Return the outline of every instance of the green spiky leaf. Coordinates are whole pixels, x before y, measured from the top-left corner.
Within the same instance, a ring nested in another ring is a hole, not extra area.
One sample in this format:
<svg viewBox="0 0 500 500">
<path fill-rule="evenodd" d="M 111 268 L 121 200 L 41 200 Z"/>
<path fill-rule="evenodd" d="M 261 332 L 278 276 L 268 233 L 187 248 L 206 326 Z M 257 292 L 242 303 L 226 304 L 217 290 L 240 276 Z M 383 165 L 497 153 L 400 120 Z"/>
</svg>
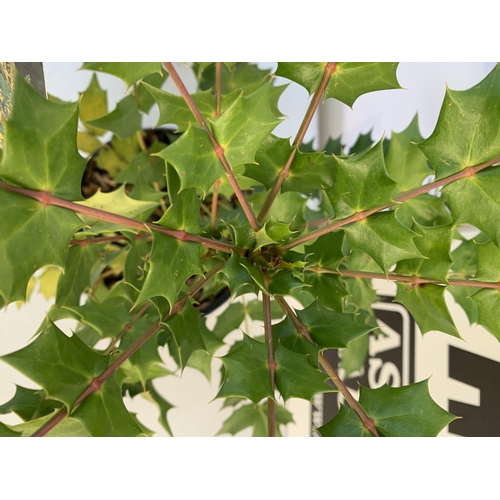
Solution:
<svg viewBox="0 0 500 500">
<path fill-rule="evenodd" d="M 401 88 L 396 77 L 396 71 L 398 63 L 371 63 L 337 63 L 335 70 L 330 78 L 325 91 L 325 98 L 335 98 L 351 107 L 358 97 L 366 93 L 380 90 Z M 279 63 L 276 74 L 294 81 L 305 87 L 311 94 L 316 91 L 323 77 L 326 63 Z"/>
<path fill-rule="evenodd" d="M 54 324 L 49 322 L 43 332 L 28 346 L 16 352 L 2 357 L 1 359 L 21 372 L 36 383 L 43 387 L 49 397 L 63 402 L 70 410 L 79 396 L 89 385 L 93 378 L 98 376 L 106 369 L 108 362 L 108 357 L 100 355 L 89 349 L 75 334 L 70 338 L 60 331 Z"/>
<path fill-rule="evenodd" d="M 91 126 L 98 127 L 112 132 L 117 135 L 120 139 L 125 139 L 131 136 L 137 131 L 141 129 L 142 119 L 138 109 L 137 102 L 134 96 L 130 94 L 116 104 L 116 108 L 110 113 L 99 118 L 88 121 Z"/>
<path fill-rule="evenodd" d="M 34 200 L 0 189 L 0 259 L 0 295 L 6 304 L 19 300 L 26 301 L 26 292 L 29 281 L 34 272 L 46 265 L 53 265 L 63 268 L 70 240 L 75 232 L 81 227 L 82 223 L 76 215 L 62 208 L 43 205 Z"/>
<path fill-rule="evenodd" d="M 225 157 L 232 168 L 242 164 L 254 163 L 257 150 L 280 121 L 272 112 L 270 107 L 271 93 L 271 83 L 269 83 L 247 96 L 242 95 L 218 117 L 212 120 L 215 137 L 220 146 L 224 148 Z"/>
<path fill-rule="evenodd" d="M 172 308 L 183 285 L 190 276 L 195 275 L 203 275 L 203 270 L 200 261 L 200 244 L 191 242 L 180 241 L 160 233 L 153 233 L 153 244 L 151 256 L 150 268 L 139 296 L 137 300 L 137 304 L 142 303 L 152 297 L 162 296 L 166 298 Z M 168 255 L 168 259 L 163 258 Z"/>
<path fill-rule="evenodd" d="M 114 379 L 109 379 L 104 383 L 100 389 L 89 396 L 80 404 L 72 414 L 73 418 L 80 421 L 85 427 L 91 436 L 98 437 L 132 437 L 141 435 L 145 435 L 143 431 L 129 412 L 124 405 L 120 390 Z"/>
<path fill-rule="evenodd" d="M 500 112 L 500 68 L 498 64 L 482 81 L 470 89 L 462 91 L 454 91 L 447 88 L 445 97 L 435 130 L 429 138 L 418 145 L 434 168 L 438 179 L 445 177 L 460 171 L 466 167 L 478 165 L 500 156 L 500 125 L 497 119 Z"/>
<path fill-rule="evenodd" d="M 334 391 L 326 382 L 329 377 L 324 375 L 321 371 L 312 367 L 303 354 L 299 354 L 288 349 L 282 345 L 278 344 L 275 349 L 275 360 L 277 364 L 275 375 L 275 380 L 276 386 L 283 398 L 285 402 L 291 398 L 300 398 L 312 402 L 314 395 Z"/>
<path fill-rule="evenodd" d="M 95 135 L 102 135 L 106 130 L 94 127 L 87 123 L 87 122 L 107 115 L 107 92 L 100 88 L 96 75 L 94 74 L 87 89 L 81 94 L 79 117 L 86 127 L 88 131 Z M 96 151 L 95 150 L 89 151 L 90 152 Z"/>
<path fill-rule="evenodd" d="M 249 399 L 255 404 L 259 402 L 264 398 L 274 398 L 271 387 L 266 344 L 257 341 L 245 335 L 244 335 L 242 344 L 234 351 L 221 358 L 225 368 L 225 375 L 224 380 L 216 398 L 222 398 L 230 396 L 243 397 Z"/>
<path fill-rule="evenodd" d="M 397 262 L 404 259 L 415 258 L 421 258 L 422 256 L 415 244 L 413 240 L 416 234 L 400 223 L 397 219 L 393 210 L 392 212 L 377 213 L 355 224 L 348 225 L 344 229 L 347 235 L 351 248 L 361 250 L 371 256 L 380 267 L 386 272 Z"/>
<path fill-rule="evenodd" d="M 478 312 L 477 323 L 483 326 L 500 341 L 500 323 L 497 312 L 500 304 L 500 292 L 497 290 L 484 288 L 471 295 L 471 297 L 476 304 Z"/>
<path fill-rule="evenodd" d="M 4 125 L 4 138 L 3 153 L 0 165 L 0 177 L 6 182 L 30 189 L 49 192 L 53 195 L 73 201 L 82 199 L 80 185 L 86 161 L 78 154 L 76 138 L 78 119 L 78 103 L 64 104 L 57 104 L 46 100 L 17 74 L 15 82 L 12 110 L 10 118 Z"/>
<path fill-rule="evenodd" d="M 197 121 L 191 110 L 190 110 L 183 97 L 169 93 L 143 82 L 141 86 L 145 88 L 152 96 L 159 106 L 160 114 L 157 125 L 158 126 L 165 124 L 173 124 L 177 125 L 178 131 L 183 132 L 187 130 L 189 125 L 198 125 Z M 205 119 L 215 117 L 216 105 L 215 98 L 210 90 L 191 94 L 192 99 Z"/>
<path fill-rule="evenodd" d="M 500 251 L 498 247 L 491 242 L 483 244 L 479 244 L 476 246 L 477 250 L 477 271 L 474 277 L 474 280 L 488 282 L 500 282 Z"/>
<path fill-rule="evenodd" d="M 128 196 L 125 191 L 125 184 L 114 191 L 107 193 L 99 191 L 90 198 L 84 201 L 78 202 L 81 205 L 116 214 L 131 218 L 136 218 L 142 213 L 156 207 L 158 203 L 154 201 L 142 201 L 136 200 Z M 130 227 L 105 221 L 84 215 L 79 215 L 86 225 L 91 227 L 93 232 L 116 231 L 124 230 L 131 231 Z"/>
<path fill-rule="evenodd" d="M 154 73 L 162 73 L 162 68 L 161 63 L 147 62 L 87 62 L 83 64 L 82 69 L 97 71 L 107 73 L 116 76 L 125 82 L 128 88 L 134 84 L 134 83 L 143 78 Z"/>
<path fill-rule="evenodd" d="M 333 169 L 334 159 L 321 153 L 303 153 L 298 150 L 292 163 L 289 174 L 282 186 L 281 192 L 294 191 L 304 193 L 309 193 L 317 189 L 324 189 L 333 185 Z M 258 150 L 256 156 L 256 164 L 245 165 L 245 175 L 258 181 L 270 189 L 276 184 L 279 173 L 283 168 L 294 150 L 288 139 L 280 138 L 270 135 Z"/>
<path fill-rule="evenodd" d="M 253 437 L 264 437 L 268 435 L 267 430 L 268 419 L 267 412 L 267 403 L 256 405 L 247 404 L 242 406 L 234 411 L 229 418 L 225 420 L 217 435 L 226 434 L 235 435 L 241 431 L 249 427 L 253 428 Z M 280 426 L 293 422 L 293 418 L 290 412 L 281 406 L 276 404 L 275 408 L 276 436 L 281 436 L 280 430 Z M 232 398 L 227 398 L 226 401 L 234 399 Z M 238 397 L 237 401 L 241 401 Z"/>
<path fill-rule="evenodd" d="M 224 174 L 224 168 L 216 155 L 212 144 L 205 130 L 198 127 L 189 125 L 186 132 L 176 141 L 171 145 L 161 151 L 158 155 L 175 168 L 180 180 L 180 189 L 197 188 L 201 189 L 204 195 L 208 192 L 213 183 Z"/>
<path fill-rule="evenodd" d="M 498 194 L 500 191 L 500 167 L 497 166 L 478 173 L 474 176 L 465 178 L 451 183 L 443 188 L 443 192 L 446 194 L 452 212 L 453 220 L 456 224 L 464 223 L 468 223 L 473 225 L 485 233 L 496 245 L 500 247 L 500 229 L 496 222 L 500 217 L 500 204 Z"/>
<path fill-rule="evenodd" d="M 417 383 L 402 387 L 393 388 L 386 385 L 374 390 L 360 385 L 360 392 L 359 403 L 369 418 L 373 419 L 378 432 L 382 436 L 400 437 L 411 436 L 428 437 L 435 436 L 457 417 L 443 409 L 433 401 L 429 393 L 428 379 Z M 333 419 L 318 430 L 322 436 L 359 436 L 368 434 L 362 430 L 362 422 L 353 410 L 346 408 Z M 354 419 L 358 419 L 359 423 Z"/>
<path fill-rule="evenodd" d="M 171 317 L 166 323 L 173 336 L 175 343 L 181 368 L 184 369 L 192 353 L 197 350 L 201 350 L 206 351 L 206 347 L 203 338 L 203 330 L 206 328 L 199 312 L 187 301 L 181 311 Z"/>
<path fill-rule="evenodd" d="M 399 133 L 392 133 L 390 141 L 389 151 L 386 160 L 386 165 L 389 176 L 398 183 L 395 189 L 394 195 L 419 187 L 425 178 L 433 172 L 428 165 L 427 160 L 422 152 L 413 142 L 423 141 L 419 131 L 417 114 L 406 129 Z"/>
<path fill-rule="evenodd" d="M 450 250 L 454 228 L 451 224 L 442 226 L 429 227 L 423 226 L 415 222 L 412 229 L 423 237 L 415 238 L 414 242 L 418 249 L 425 258 L 421 259 L 411 259 L 399 261 L 397 266 L 394 272 L 405 275 L 422 277 L 447 282 L 448 273 L 453 262 L 450 256 Z"/>
<path fill-rule="evenodd" d="M 302 323 L 307 326 L 311 336 L 318 346 L 323 349 L 330 348 L 337 348 L 346 347 L 349 342 L 372 331 L 375 328 L 356 322 L 354 314 L 341 313 L 324 308 L 315 301 L 305 309 L 297 311 L 297 315 Z"/>
<path fill-rule="evenodd" d="M 383 142 L 379 141 L 374 147 L 363 154 L 347 158 L 335 158 L 335 164 L 333 182 L 333 187 L 325 190 L 331 202 L 337 219 L 342 219 L 361 211 L 393 203 L 392 196 L 396 183 L 389 177 L 385 165 L 383 150 Z"/>
<path fill-rule="evenodd" d="M 456 337 L 460 338 L 459 334 L 446 304 L 444 295 L 445 291 L 445 287 L 432 284 L 421 285 L 414 287 L 405 283 L 397 283 L 397 294 L 394 300 L 402 304 L 407 307 L 417 323 L 422 333 L 424 333 L 435 330 L 444 332 Z"/>
</svg>

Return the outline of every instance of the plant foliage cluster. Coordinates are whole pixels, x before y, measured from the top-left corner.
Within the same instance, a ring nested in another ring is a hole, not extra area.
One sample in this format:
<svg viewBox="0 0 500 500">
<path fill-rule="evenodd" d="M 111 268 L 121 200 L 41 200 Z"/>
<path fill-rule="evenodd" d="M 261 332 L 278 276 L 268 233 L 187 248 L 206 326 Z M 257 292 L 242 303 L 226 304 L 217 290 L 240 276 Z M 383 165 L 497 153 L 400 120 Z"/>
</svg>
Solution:
<svg viewBox="0 0 500 500">
<path fill-rule="evenodd" d="M 423 334 L 434 329 L 460 337 L 444 299 L 447 289 L 464 308 L 471 322 L 478 322 L 500 340 L 500 316 L 495 313 L 500 297 L 500 165 L 500 69 L 497 65 L 481 83 L 466 91 L 447 90 L 435 131 L 422 141 L 416 117 L 406 130 L 374 143 L 365 135 L 347 152 L 340 139 L 331 140 L 318 151 L 302 141 L 321 99 L 334 98 L 350 106 L 364 93 L 399 88 L 396 63 L 280 63 L 275 74 L 304 86 L 313 98 L 293 141 L 272 135 L 282 118 L 278 101 L 286 86 L 275 86 L 274 75 L 248 63 L 195 63 L 198 90 L 190 95 L 171 63 L 85 63 L 82 69 L 115 75 L 126 83 L 130 90 L 111 112 L 95 74 L 77 104 L 43 98 L 20 77 L 16 78 L 11 116 L 5 123 L 0 165 L 0 307 L 26 299 L 37 280 L 43 293 L 55 294 L 55 302 L 30 345 L 1 358 L 40 386 L 40 391 L 18 386 L 14 397 L 0 408 L 0 413 L 15 412 L 24 423 L 0 426 L 0 435 L 131 436 L 151 434 L 123 404 L 123 395 L 141 395 L 159 406 L 161 424 L 171 433 L 167 416 L 172 406 L 155 387 L 155 379 L 173 375 L 163 364 L 157 348 L 166 345 L 180 372 L 190 365 L 210 377 L 211 356 L 227 342 L 228 334 L 245 325 L 245 317 L 263 321 L 265 335 L 253 339 L 246 330 L 223 357 L 222 382 L 217 397 L 235 409 L 219 432 L 234 434 L 250 426 L 254 435 L 280 435 L 280 426 L 292 420 L 282 403 L 294 397 L 311 401 L 315 395 L 339 390 L 345 401 L 337 415 L 317 431 L 323 436 L 433 436 L 455 418 L 430 399 L 426 380 L 405 387 L 362 388 L 357 402 L 323 354 L 326 349 L 341 349 L 343 369 L 349 373 L 363 366 L 370 335 L 381 335 L 370 305 L 377 299 L 370 280 L 377 277 L 397 281 L 397 301 L 409 308 Z M 232 298 L 253 294 L 253 300 L 233 301 L 218 317 L 214 329 L 206 327 L 204 308 L 228 290 Z M 159 125 L 175 126 L 168 131 L 142 131 L 141 115 L 159 106 Z M 71 338 L 60 331 L 55 322 L 65 318 L 77 319 L 79 325 Z M 457 229 L 467 223 L 481 230 L 475 240 L 465 240 Z M 181 95 L 170 94 L 161 88 L 167 77 L 173 80 Z M 301 308 L 291 307 L 289 296 L 299 301 Z M 89 162 L 78 151 L 93 155 Z"/>
</svg>

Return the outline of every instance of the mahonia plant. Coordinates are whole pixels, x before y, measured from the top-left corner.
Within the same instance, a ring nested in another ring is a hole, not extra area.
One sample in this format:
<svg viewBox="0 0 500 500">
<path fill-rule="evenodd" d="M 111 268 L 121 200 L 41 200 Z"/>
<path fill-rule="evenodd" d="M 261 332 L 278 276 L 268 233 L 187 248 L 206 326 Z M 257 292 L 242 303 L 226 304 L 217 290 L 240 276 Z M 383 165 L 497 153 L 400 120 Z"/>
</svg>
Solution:
<svg viewBox="0 0 500 500">
<path fill-rule="evenodd" d="M 235 434 L 251 426 L 254 436 L 280 436 L 280 426 L 293 420 L 282 404 L 293 397 L 313 401 L 314 395 L 339 390 L 345 402 L 335 417 L 317 430 L 321 436 L 434 436 L 456 418 L 430 399 L 427 380 L 401 387 L 360 388 L 359 401 L 353 397 L 325 356 L 325 349 L 342 349 L 341 363 L 351 368 L 363 366 L 369 335 L 380 335 L 371 307 L 376 298 L 370 279 L 381 278 L 397 282 L 397 300 L 409 309 L 423 334 L 434 329 L 460 337 L 444 299 L 448 289 L 470 317 L 500 340 L 500 320 L 495 311 L 500 301 L 500 120 L 500 69 L 497 65 L 483 81 L 467 91 L 447 90 L 435 131 L 422 141 L 416 117 L 406 130 L 374 143 L 365 135 L 348 151 L 340 139 L 330 141 L 319 151 L 302 142 L 315 111 L 324 99 L 334 98 L 350 106 L 364 93 L 401 88 L 396 77 L 397 63 L 280 63 L 274 75 L 248 63 L 195 63 L 192 67 L 199 89 L 190 95 L 172 63 L 85 63 L 82 69 L 116 75 L 130 89 L 112 112 L 95 75 L 77 104 L 44 99 L 20 77 L 16 76 L 11 117 L 5 122 L 0 166 L 0 307 L 26 299 L 35 279 L 46 292 L 52 289 L 56 300 L 29 346 L 0 358 L 42 387 L 37 391 L 18 386 L 14 398 L 0 407 L 0 413 L 15 412 L 24 422 L 16 425 L 0 424 L 0 436 L 132 436 L 152 434 L 126 409 L 122 397 L 140 394 L 159 407 L 161 424 L 171 433 L 166 414 L 173 407 L 155 388 L 154 379 L 170 375 L 157 350 L 166 345 L 180 372 L 190 365 L 210 377 L 211 358 L 236 328 L 247 330 L 248 318 L 264 321 L 264 337 L 253 338 L 246 330 L 222 358 L 222 383 L 216 397 L 234 410 L 218 433 Z M 272 135 L 282 118 L 278 101 L 285 87 L 274 85 L 275 74 L 305 87 L 313 98 L 293 141 Z M 142 131 L 140 117 L 155 105 L 159 106 L 159 129 Z M 242 295 L 219 314 L 214 328 L 207 328 L 205 311 Z M 70 337 L 55 325 L 62 318 L 76 319 L 79 325 Z M 456 228 L 469 223 L 481 231 L 476 240 L 465 240 Z M 174 81 L 180 96 L 161 89 L 167 77 Z M 290 296 L 302 306 L 291 307 Z M 452 240 L 461 244 L 451 252 Z M 84 160 L 79 151 L 93 155 Z"/>
</svg>

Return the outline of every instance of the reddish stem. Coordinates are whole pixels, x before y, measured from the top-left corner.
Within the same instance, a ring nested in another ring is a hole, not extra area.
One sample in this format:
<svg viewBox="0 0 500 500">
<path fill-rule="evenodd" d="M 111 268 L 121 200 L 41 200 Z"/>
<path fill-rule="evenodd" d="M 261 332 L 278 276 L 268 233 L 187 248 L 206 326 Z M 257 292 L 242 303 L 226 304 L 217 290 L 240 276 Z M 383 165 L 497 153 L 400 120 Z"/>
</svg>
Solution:
<svg viewBox="0 0 500 500">
<path fill-rule="evenodd" d="M 457 173 L 396 196 L 393 203 L 389 203 L 378 207 L 358 212 L 347 218 L 333 222 L 321 228 L 317 229 L 297 238 L 291 240 L 280 248 L 284 252 L 318 237 L 338 229 L 346 225 L 363 220 L 369 216 L 415 197 L 460 179 L 471 177 L 482 170 L 487 168 L 500 162 L 500 157 L 476 166 L 467 167 L 461 171 Z"/>
<path fill-rule="evenodd" d="M 197 242 L 209 248 L 222 251 L 226 253 L 231 253 L 234 251 L 244 255 L 244 250 L 238 249 L 227 244 L 196 235 L 193 235 L 181 230 L 173 230 L 152 223 L 142 222 L 129 218 L 69 201 L 53 196 L 49 192 L 35 191 L 10 185 L 0 181 L 0 188 L 34 199 L 47 206 L 49 205 L 62 207 L 92 218 L 126 226 L 139 231 L 147 231 L 148 228 L 156 232 L 162 233 L 181 241 Z"/>
<path fill-rule="evenodd" d="M 83 401 L 93 393 L 99 390 L 107 379 L 116 372 L 116 370 L 150 338 L 169 318 L 181 310 L 186 302 L 192 297 L 211 279 L 220 271 L 225 264 L 224 261 L 213 268 L 193 285 L 188 293 L 176 302 L 170 311 L 158 322 L 153 325 L 118 357 L 103 373 L 93 380 L 76 401 L 73 407 L 73 411 Z M 64 405 L 54 416 L 32 435 L 32 437 L 40 437 L 44 436 L 61 421 L 68 415 L 68 410 Z"/>
<path fill-rule="evenodd" d="M 257 231 L 261 228 L 250 206 L 244 196 L 225 157 L 223 148 L 219 145 L 211 131 L 211 130 L 179 76 L 172 63 L 164 62 L 164 65 L 188 106 L 200 125 L 205 129 L 213 145 L 216 154 L 225 169 L 227 177 L 242 208 L 253 230 Z"/>
<path fill-rule="evenodd" d="M 315 272 L 319 274 L 333 274 L 348 277 L 366 279 L 377 279 L 409 283 L 415 286 L 426 284 L 461 286 L 483 288 L 488 288 L 500 290 L 500 283 L 485 282 L 469 280 L 449 279 L 448 282 L 444 282 L 437 280 L 423 278 L 416 276 L 405 276 L 394 273 L 388 273 L 388 275 L 381 273 L 358 271 L 343 269 L 337 271 L 319 267 L 320 266 L 310 266 L 306 270 Z"/>
<path fill-rule="evenodd" d="M 323 354 L 319 354 L 319 361 L 322 366 L 330 377 L 337 388 L 351 407 L 358 415 L 362 421 L 365 428 L 369 430 L 374 436 L 379 437 L 379 435 L 374 423 L 373 419 L 369 418 L 352 395 L 347 387 L 342 381 L 335 370 L 331 365 Z M 315 344 L 307 327 L 301 323 L 299 319 L 293 310 L 288 304 L 284 298 L 279 296 L 275 296 L 275 299 L 295 325 L 299 333 L 312 343 Z"/>
<path fill-rule="evenodd" d="M 295 138 L 293 142 L 293 149 L 288 159 L 278 176 L 276 183 L 271 190 L 258 217 L 258 221 L 262 223 L 269 211 L 284 182 L 289 175 L 291 167 L 298 149 L 302 143 L 308 128 L 319 104 L 322 96 L 331 76 L 336 70 L 337 63 L 333 62 L 328 62 L 325 67 L 323 76 L 319 86 L 314 95 Z"/>
</svg>

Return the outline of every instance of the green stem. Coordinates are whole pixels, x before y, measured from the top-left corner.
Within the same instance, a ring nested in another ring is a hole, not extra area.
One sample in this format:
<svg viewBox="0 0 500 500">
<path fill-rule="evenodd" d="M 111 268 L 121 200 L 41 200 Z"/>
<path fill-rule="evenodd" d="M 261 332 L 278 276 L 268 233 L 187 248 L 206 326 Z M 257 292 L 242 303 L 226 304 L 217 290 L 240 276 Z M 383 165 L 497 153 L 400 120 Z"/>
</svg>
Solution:
<svg viewBox="0 0 500 500">
<path fill-rule="evenodd" d="M 272 330 L 271 305 L 270 300 L 270 296 L 266 294 L 262 294 L 263 298 L 264 327 L 265 331 L 265 337 L 268 348 L 268 363 L 270 374 L 270 381 L 273 395 L 275 391 L 275 381 L 276 363 L 274 357 L 274 352 Z M 275 437 L 276 433 L 275 429 L 276 425 L 275 408 L 275 402 L 272 398 L 268 398 L 268 437 Z M 269 280 L 269 276 L 267 272 L 263 271 L 263 276 L 266 289 L 268 289 Z"/>
<path fill-rule="evenodd" d="M 409 283 L 415 286 L 426 284 L 434 284 L 446 286 L 450 285 L 455 286 L 460 286 L 482 288 L 488 288 L 500 290 L 500 283 L 475 281 L 471 280 L 450 279 L 446 282 L 430 279 L 423 278 L 416 276 L 405 276 L 394 273 L 388 273 L 388 275 L 381 273 L 348 270 L 346 269 L 342 269 L 338 271 L 322 268 L 318 266 L 312 266 L 306 269 L 306 270 L 318 273 L 319 274 L 333 274 L 348 277 L 366 279 L 376 279 Z"/>
<path fill-rule="evenodd" d="M 52 205 L 62 207 L 92 218 L 126 226 L 141 231 L 147 231 L 148 228 L 156 232 L 158 232 L 182 241 L 195 242 L 199 243 L 207 247 L 227 253 L 231 253 L 234 251 L 244 255 L 244 250 L 236 248 L 230 245 L 199 236 L 190 234 L 182 230 L 173 230 L 154 224 L 140 221 L 104 211 L 62 199 L 54 196 L 47 192 L 31 190 L 10 185 L 0 181 L 0 188 L 34 199 L 46 206 Z"/>
<path fill-rule="evenodd" d="M 458 180 L 474 176 L 477 173 L 500 162 L 500 156 L 480 165 L 468 167 L 457 173 L 425 185 L 413 190 L 406 192 L 394 197 L 394 202 L 377 207 L 358 212 L 347 218 L 333 222 L 321 228 L 317 229 L 297 238 L 291 240 L 280 248 L 282 251 L 286 251 L 347 225 L 355 222 L 359 222 L 371 215 L 430 191 L 437 188 L 444 186 Z"/>
<path fill-rule="evenodd" d="M 328 62 L 325 67 L 323 76 L 319 86 L 314 95 L 308 108 L 301 125 L 293 142 L 293 149 L 286 163 L 279 173 L 276 183 L 269 193 L 262 209 L 258 216 L 258 221 L 262 223 L 269 211 L 284 182 L 289 175 L 291 167 L 298 149 L 302 143 L 308 128 L 319 104 L 322 96 L 331 76 L 336 70 L 337 63 Z"/>
<path fill-rule="evenodd" d="M 113 375 L 120 366 L 159 330 L 166 321 L 176 313 L 181 311 L 185 303 L 192 297 L 212 278 L 221 270 L 225 263 L 221 263 L 212 269 L 203 277 L 196 282 L 187 294 L 177 301 L 169 312 L 159 321 L 154 324 L 140 337 L 123 352 L 103 373 L 91 381 L 89 385 L 78 398 L 74 405 L 73 410 L 88 397 L 95 392 L 99 391 L 105 381 Z M 43 437 L 68 415 L 68 410 L 65 405 L 54 416 L 32 435 L 32 437 Z"/>
<path fill-rule="evenodd" d="M 172 63 L 164 62 L 164 65 L 188 106 L 200 125 L 205 129 L 213 145 L 216 154 L 225 169 L 227 177 L 240 204 L 253 230 L 258 231 L 260 226 L 250 206 L 244 196 L 225 157 L 223 148 L 219 145 L 211 131 L 211 130 L 179 76 Z"/>
<path fill-rule="evenodd" d="M 369 430 L 374 436 L 379 437 L 379 435 L 374 423 L 373 419 L 369 418 L 352 395 L 347 387 L 340 378 L 335 370 L 331 365 L 323 354 L 319 354 L 319 362 L 331 379 L 341 394 L 351 407 L 358 415 L 362 421 L 365 428 Z M 306 326 L 302 324 L 296 314 L 283 297 L 275 296 L 275 299 L 289 318 L 290 318 L 296 327 L 298 332 L 304 336 L 310 342 L 315 344 Z"/>
</svg>

